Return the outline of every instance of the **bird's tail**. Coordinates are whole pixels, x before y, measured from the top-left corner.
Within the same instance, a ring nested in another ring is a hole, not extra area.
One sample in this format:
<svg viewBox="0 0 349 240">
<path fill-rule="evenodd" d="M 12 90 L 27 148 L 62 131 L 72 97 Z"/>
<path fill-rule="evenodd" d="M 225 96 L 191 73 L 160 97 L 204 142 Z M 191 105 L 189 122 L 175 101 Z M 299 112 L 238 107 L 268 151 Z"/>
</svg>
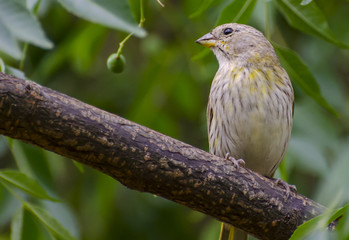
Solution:
<svg viewBox="0 0 349 240">
<path fill-rule="evenodd" d="M 231 225 L 226 223 L 222 223 L 221 227 L 221 231 L 219 240 L 247 240 L 248 238 L 248 234 L 245 232 L 239 229 L 234 227 Z"/>
</svg>

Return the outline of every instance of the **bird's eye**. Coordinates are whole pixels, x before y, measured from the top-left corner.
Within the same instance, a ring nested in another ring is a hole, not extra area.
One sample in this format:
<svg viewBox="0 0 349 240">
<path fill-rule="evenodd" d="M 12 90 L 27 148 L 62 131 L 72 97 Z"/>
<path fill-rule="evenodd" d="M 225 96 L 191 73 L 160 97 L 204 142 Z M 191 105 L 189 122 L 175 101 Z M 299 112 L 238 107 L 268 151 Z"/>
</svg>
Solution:
<svg viewBox="0 0 349 240">
<path fill-rule="evenodd" d="M 223 31 L 224 35 L 228 35 L 232 33 L 233 31 L 233 29 L 231 28 L 226 28 L 225 30 L 224 28 L 224 33 Z"/>
</svg>

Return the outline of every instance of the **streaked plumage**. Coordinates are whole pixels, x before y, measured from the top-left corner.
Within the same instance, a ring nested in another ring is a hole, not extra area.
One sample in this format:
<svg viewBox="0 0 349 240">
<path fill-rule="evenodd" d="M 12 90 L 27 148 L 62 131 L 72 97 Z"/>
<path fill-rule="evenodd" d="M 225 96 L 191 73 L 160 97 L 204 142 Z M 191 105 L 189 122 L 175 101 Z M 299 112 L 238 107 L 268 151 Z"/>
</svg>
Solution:
<svg viewBox="0 0 349 240">
<path fill-rule="evenodd" d="M 250 26 L 233 23 L 220 25 L 201 38 L 197 42 L 211 49 L 216 56 L 219 63 L 219 68 L 212 82 L 207 110 L 207 118 L 210 152 L 224 158 L 228 152 L 235 159 L 243 159 L 247 167 L 265 176 L 272 177 L 284 156 L 290 137 L 292 127 L 293 105 L 294 98 L 292 86 L 286 71 L 282 68 L 272 46 L 262 33 Z M 225 238 L 226 239 L 246 239 L 247 234 L 238 229 L 234 238 Z M 221 236 L 228 237 L 227 230 Z"/>
</svg>

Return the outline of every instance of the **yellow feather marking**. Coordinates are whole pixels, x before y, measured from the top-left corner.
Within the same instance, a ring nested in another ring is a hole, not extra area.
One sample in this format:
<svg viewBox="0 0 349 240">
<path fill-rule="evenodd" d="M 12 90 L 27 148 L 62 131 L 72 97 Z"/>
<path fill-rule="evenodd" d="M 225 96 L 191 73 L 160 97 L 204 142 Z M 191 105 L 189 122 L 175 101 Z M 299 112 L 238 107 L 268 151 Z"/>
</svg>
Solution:
<svg viewBox="0 0 349 240">
<path fill-rule="evenodd" d="M 260 95 L 260 97 L 263 97 L 267 92 L 266 84 L 263 84 L 261 88 L 257 85 L 255 83 L 262 80 L 262 76 L 264 79 L 264 74 L 262 74 L 262 71 L 258 69 L 254 69 L 254 70 L 250 72 L 249 77 L 250 82 L 248 83 L 249 87 L 249 94 L 256 93 Z M 270 85 L 269 84 L 269 89 L 272 90 L 272 86 Z M 264 82 L 263 80 L 262 82 Z M 258 86 L 258 90 L 257 88 Z"/>
<path fill-rule="evenodd" d="M 228 106 L 227 107 L 229 112 L 233 112 L 233 103 L 231 100 L 229 103 L 228 101 Z"/>
<path fill-rule="evenodd" d="M 262 93 L 265 94 L 267 93 L 267 88 L 265 84 L 262 86 Z"/>
<path fill-rule="evenodd" d="M 219 115 L 215 116 L 217 117 L 216 120 L 219 124 L 220 123 L 222 122 L 222 117 Z"/>
<path fill-rule="evenodd" d="M 212 85 L 214 82 L 218 82 L 220 78 L 221 80 L 222 78 L 221 79 L 221 74 L 216 74 L 213 80 Z"/>
<path fill-rule="evenodd" d="M 235 77 L 231 80 L 237 81 L 239 78 L 241 81 L 241 76 L 242 68 L 240 68 L 237 72 L 236 69 L 237 68 L 234 68 L 233 73 L 235 73 L 236 72 Z"/>
<path fill-rule="evenodd" d="M 213 144 L 213 146 L 217 146 L 219 143 L 219 138 L 217 137 L 215 137 Z"/>
<path fill-rule="evenodd" d="M 269 81 L 272 81 L 281 86 L 284 86 L 284 83 L 282 78 L 281 78 L 277 76 L 282 76 L 283 74 L 283 73 L 280 68 L 276 68 L 276 73 L 272 70 L 274 69 L 267 69 L 267 76 Z"/>
<path fill-rule="evenodd" d="M 254 93 L 256 90 L 256 89 L 255 85 L 250 85 L 250 89 L 249 90 L 250 94 Z"/>
<path fill-rule="evenodd" d="M 251 81 L 255 80 L 255 77 L 256 79 L 259 74 L 259 71 L 258 70 L 254 70 L 250 72 L 249 78 Z"/>
<path fill-rule="evenodd" d="M 259 53 L 257 52 L 255 53 L 251 56 L 250 57 L 247 61 L 250 63 L 259 63 L 264 62 L 264 58 L 265 57 L 261 58 Z"/>
</svg>

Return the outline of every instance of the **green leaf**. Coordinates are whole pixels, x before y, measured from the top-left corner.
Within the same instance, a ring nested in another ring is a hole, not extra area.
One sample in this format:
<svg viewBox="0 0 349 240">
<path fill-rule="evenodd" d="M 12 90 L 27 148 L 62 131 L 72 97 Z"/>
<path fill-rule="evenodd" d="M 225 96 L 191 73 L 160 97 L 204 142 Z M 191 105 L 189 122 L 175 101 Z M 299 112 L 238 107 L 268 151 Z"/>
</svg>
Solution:
<svg viewBox="0 0 349 240">
<path fill-rule="evenodd" d="M 3 23 L 0 18 L 0 51 L 1 51 L 10 56 L 18 60 L 21 58 L 21 51 L 16 40 L 13 36 L 11 32 L 9 30 Z"/>
<path fill-rule="evenodd" d="M 276 0 L 278 8 L 282 13 L 285 17 L 290 25 L 306 33 L 312 34 L 336 45 L 343 48 L 349 48 L 349 45 L 346 44 L 336 39 L 333 35 L 329 28 L 328 24 L 324 15 L 318 7 L 314 1 L 310 2 L 306 5 L 302 5 L 301 2 L 303 0 Z"/>
<path fill-rule="evenodd" d="M 23 223 L 23 212 L 24 214 L 23 210 L 24 210 L 22 205 L 15 213 L 12 218 L 11 225 L 11 240 L 20 240 L 22 239 Z"/>
<path fill-rule="evenodd" d="M 35 216 L 25 209 L 24 208 L 23 215 L 23 220 L 22 239 L 20 240 L 29 240 L 33 239 L 38 240 L 55 240 L 51 233 Z"/>
<path fill-rule="evenodd" d="M 65 228 L 53 217 L 44 209 L 40 207 L 36 206 L 33 205 L 27 202 L 23 202 L 23 206 L 31 213 L 39 219 L 42 223 L 46 225 L 47 228 L 51 231 L 53 235 L 59 239 L 68 240 L 77 240 L 70 233 L 66 228 Z"/>
<path fill-rule="evenodd" d="M 337 219 L 341 216 L 347 211 L 349 204 L 348 202 L 347 204 L 346 204 L 342 207 L 334 211 L 334 212 L 330 218 L 329 219 L 327 223 L 328 224 L 332 223 L 333 221 Z"/>
<path fill-rule="evenodd" d="M 302 0 L 301 5 L 305 5 L 309 4 L 312 0 Z"/>
<path fill-rule="evenodd" d="M 305 237 L 316 231 L 319 232 L 324 231 L 329 224 L 341 216 L 347 211 L 348 205 L 349 204 L 347 204 L 342 207 L 336 210 L 329 210 L 326 212 L 308 221 L 297 227 L 297 228 L 290 238 L 290 240 L 300 240 L 305 239 Z"/>
<path fill-rule="evenodd" d="M 29 164 L 29 161 L 26 155 L 20 142 L 17 140 L 11 138 L 7 138 L 10 148 L 11 152 L 16 163 L 20 171 L 28 176 L 32 177 L 35 175 L 34 174 Z M 13 75 L 19 78 L 26 79 L 21 77 L 22 73 L 24 76 L 24 73 L 17 69 L 6 66 L 6 73 L 9 74 Z"/>
<path fill-rule="evenodd" d="M 292 80 L 297 83 L 300 87 L 306 94 L 312 98 L 320 105 L 333 114 L 338 117 L 338 113 L 336 111 L 326 100 L 322 95 L 320 88 L 314 77 L 308 68 L 304 63 L 298 56 L 296 53 L 289 49 L 283 48 L 273 43 L 273 45 L 279 58 L 281 63 L 285 68 L 289 75 Z"/>
<path fill-rule="evenodd" d="M 199 16 L 209 8 L 215 1 L 213 0 L 203 0 L 203 2 L 197 10 L 188 17 L 191 18 L 195 18 Z"/>
<path fill-rule="evenodd" d="M 34 12 L 35 12 L 35 9 L 38 8 L 41 2 L 41 0 L 26 0 L 26 4 L 27 8 Z"/>
<path fill-rule="evenodd" d="M 305 236 L 310 234 L 312 232 L 318 227 L 318 224 L 323 218 L 322 214 L 308 221 L 297 227 L 297 228 L 294 232 L 289 240 L 297 240 L 304 239 Z"/>
<path fill-rule="evenodd" d="M 342 208 L 337 211 L 341 211 L 341 212 L 337 218 L 335 218 L 337 221 L 336 230 L 338 239 L 347 239 L 349 235 L 349 227 L 348 229 L 349 223 L 349 213 L 348 204 L 347 204 Z"/>
<path fill-rule="evenodd" d="M 85 172 L 84 167 L 85 166 L 81 163 L 74 160 L 73 159 L 73 163 L 78 170 L 82 173 L 84 173 Z"/>
<path fill-rule="evenodd" d="M 29 11 L 26 7 L 16 1 L 0 0 L 0 20 L 14 36 L 21 40 L 32 44 L 42 48 L 48 49 L 53 47 L 52 42 L 47 38 L 38 21 Z"/>
<path fill-rule="evenodd" d="M 125 0 L 112 1 L 104 0 L 59 0 L 63 7 L 74 14 L 80 17 L 92 22 L 101 24 L 108 27 L 132 33 L 139 37 L 143 37 L 147 34 L 144 29 L 138 27 L 137 23 L 134 20 L 127 1 Z"/>
<path fill-rule="evenodd" d="M 99 25 L 93 24 L 88 24 L 74 33 L 74 40 L 69 40 L 68 43 L 70 45 L 70 49 L 68 52 L 67 59 L 69 59 L 74 67 L 79 73 L 86 74 L 93 64 L 95 64 L 96 57 L 99 55 L 102 47 L 105 43 L 104 41 L 109 31 L 108 29 Z"/>
<path fill-rule="evenodd" d="M 218 25 L 231 22 L 240 23 L 247 23 L 253 11 L 255 5 L 257 1 L 255 0 L 248 0 L 244 1 L 238 0 L 234 0 L 234 1 L 224 8 L 219 17 L 217 24 Z"/>
<path fill-rule="evenodd" d="M 25 73 L 22 71 L 18 69 L 11 67 L 7 65 L 5 68 L 5 73 L 15 76 L 22 79 L 26 79 Z"/>
<path fill-rule="evenodd" d="M 33 179 L 22 173 L 18 171 L 7 170 L 3 170 L 1 171 L 0 172 L 0 178 L 12 184 L 37 198 L 46 199 L 54 201 L 59 201 L 49 196 L 43 187 L 40 185 Z"/>
</svg>

